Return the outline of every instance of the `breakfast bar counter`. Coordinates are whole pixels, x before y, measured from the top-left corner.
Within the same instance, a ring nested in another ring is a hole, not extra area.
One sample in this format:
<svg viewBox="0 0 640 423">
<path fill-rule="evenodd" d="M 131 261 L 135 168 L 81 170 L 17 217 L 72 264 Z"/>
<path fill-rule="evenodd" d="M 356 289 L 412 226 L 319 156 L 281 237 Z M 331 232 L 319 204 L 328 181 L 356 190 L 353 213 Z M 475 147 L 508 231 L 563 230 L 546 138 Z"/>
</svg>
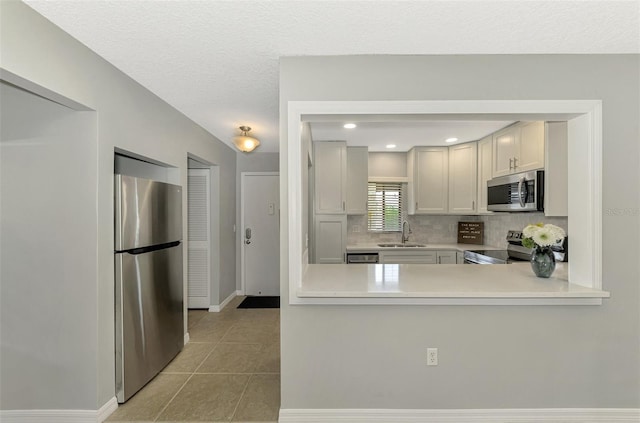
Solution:
<svg viewBox="0 0 640 423">
<path fill-rule="evenodd" d="M 311 264 L 306 266 L 301 283 L 291 303 L 342 304 L 509 304 L 583 304 L 601 304 L 603 298 L 609 298 L 608 292 L 568 282 L 568 265 L 559 262 L 551 279 L 539 278 L 534 275 L 528 261 L 504 265 L 431 264 Z"/>
</svg>

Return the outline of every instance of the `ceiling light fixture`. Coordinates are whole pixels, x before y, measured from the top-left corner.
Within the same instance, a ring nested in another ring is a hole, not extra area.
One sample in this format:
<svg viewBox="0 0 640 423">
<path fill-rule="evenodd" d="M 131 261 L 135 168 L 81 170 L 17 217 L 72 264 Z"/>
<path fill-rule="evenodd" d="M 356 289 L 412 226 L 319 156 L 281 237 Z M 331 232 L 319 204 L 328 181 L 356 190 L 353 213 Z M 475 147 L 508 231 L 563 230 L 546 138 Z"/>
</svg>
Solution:
<svg viewBox="0 0 640 423">
<path fill-rule="evenodd" d="M 390 144 L 386 145 L 387 150 L 388 149 L 391 149 L 396 148 L 396 144 Z"/>
<path fill-rule="evenodd" d="M 343 127 L 346 129 L 353 129 L 357 127 L 357 125 L 353 123 L 348 123 L 343 125 Z"/>
<path fill-rule="evenodd" d="M 245 152 L 250 152 L 260 145 L 260 141 L 257 139 L 246 134 L 252 129 L 247 126 L 241 126 L 238 128 L 242 131 L 242 135 L 234 137 L 234 143 L 239 150 Z"/>
<path fill-rule="evenodd" d="M 449 138 L 445 140 L 445 142 L 450 143 L 458 141 L 458 138 L 452 137 L 453 138 Z"/>
</svg>

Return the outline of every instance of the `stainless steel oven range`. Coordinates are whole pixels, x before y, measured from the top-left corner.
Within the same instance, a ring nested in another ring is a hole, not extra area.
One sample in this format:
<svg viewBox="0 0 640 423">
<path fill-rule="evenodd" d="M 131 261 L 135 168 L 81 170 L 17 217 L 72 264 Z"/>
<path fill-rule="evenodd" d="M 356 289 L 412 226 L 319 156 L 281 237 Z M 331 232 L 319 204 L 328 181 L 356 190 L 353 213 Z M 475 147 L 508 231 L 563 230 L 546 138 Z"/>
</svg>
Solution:
<svg viewBox="0 0 640 423">
<path fill-rule="evenodd" d="M 518 261 L 526 261 L 530 260 L 532 250 L 521 245 L 523 236 L 522 231 L 509 230 L 506 238 L 508 245 L 506 250 L 466 250 L 464 253 L 464 264 L 507 264 Z M 567 261 L 568 257 L 567 248 L 567 239 L 565 238 L 563 244 L 552 247 L 556 261 Z"/>
</svg>

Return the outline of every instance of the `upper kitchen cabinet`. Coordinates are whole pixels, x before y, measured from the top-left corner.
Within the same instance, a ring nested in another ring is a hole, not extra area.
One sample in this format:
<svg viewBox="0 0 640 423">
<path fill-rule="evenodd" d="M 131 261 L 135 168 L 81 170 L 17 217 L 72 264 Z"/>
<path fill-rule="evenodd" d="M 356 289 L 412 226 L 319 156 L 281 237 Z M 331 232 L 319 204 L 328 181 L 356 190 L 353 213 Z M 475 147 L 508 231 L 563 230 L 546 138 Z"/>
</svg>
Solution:
<svg viewBox="0 0 640 423">
<path fill-rule="evenodd" d="M 523 172 L 537 169 L 541 169 L 545 167 L 545 156 L 544 152 L 545 142 L 545 121 L 536 121 L 534 122 L 525 122 L 521 123 L 521 129 L 519 155 L 514 165 L 516 172 Z"/>
<path fill-rule="evenodd" d="M 346 142 L 342 141 L 323 141 L 321 142 L 314 142 L 314 185 L 315 189 L 314 198 L 314 209 L 316 214 L 346 214 L 347 172 L 347 151 Z"/>
<path fill-rule="evenodd" d="M 415 147 L 409 151 L 407 160 L 409 181 L 409 214 L 442 214 L 448 212 L 448 196 L 449 190 L 448 186 L 449 166 L 448 147 Z"/>
<path fill-rule="evenodd" d="M 450 147 L 448 152 L 449 160 L 449 183 L 448 204 L 450 213 L 474 213 L 478 210 L 476 209 L 477 189 L 477 142 L 471 142 Z"/>
<path fill-rule="evenodd" d="M 480 140 L 477 144 L 477 195 L 477 213 L 492 213 L 487 210 L 487 183 L 492 177 L 492 157 L 493 139 L 492 134 Z"/>
<path fill-rule="evenodd" d="M 544 122 L 540 121 L 534 122 L 520 122 L 503 129 L 493 134 L 493 169 L 492 176 L 495 177 L 537 169 L 544 168 Z"/>
<path fill-rule="evenodd" d="M 350 215 L 363 215 L 367 213 L 368 177 L 368 147 L 347 147 L 347 179 L 346 212 Z"/>
</svg>

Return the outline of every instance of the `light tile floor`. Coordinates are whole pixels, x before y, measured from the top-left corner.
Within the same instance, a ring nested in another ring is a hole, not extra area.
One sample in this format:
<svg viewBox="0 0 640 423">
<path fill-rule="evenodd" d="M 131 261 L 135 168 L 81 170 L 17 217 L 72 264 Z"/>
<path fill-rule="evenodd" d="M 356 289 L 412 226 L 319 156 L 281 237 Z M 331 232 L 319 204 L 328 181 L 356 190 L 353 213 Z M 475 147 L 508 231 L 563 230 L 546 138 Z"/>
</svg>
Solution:
<svg viewBox="0 0 640 423">
<path fill-rule="evenodd" d="M 244 297 L 237 297 L 219 313 L 210 313 L 204 310 L 190 310 L 188 316 L 190 341 L 181 352 L 162 372 L 126 403 L 121 405 L 109 418 L 107 422 L 277 422 L 280 403 L 280 309 L 236 309 Z"/>
</svg>

